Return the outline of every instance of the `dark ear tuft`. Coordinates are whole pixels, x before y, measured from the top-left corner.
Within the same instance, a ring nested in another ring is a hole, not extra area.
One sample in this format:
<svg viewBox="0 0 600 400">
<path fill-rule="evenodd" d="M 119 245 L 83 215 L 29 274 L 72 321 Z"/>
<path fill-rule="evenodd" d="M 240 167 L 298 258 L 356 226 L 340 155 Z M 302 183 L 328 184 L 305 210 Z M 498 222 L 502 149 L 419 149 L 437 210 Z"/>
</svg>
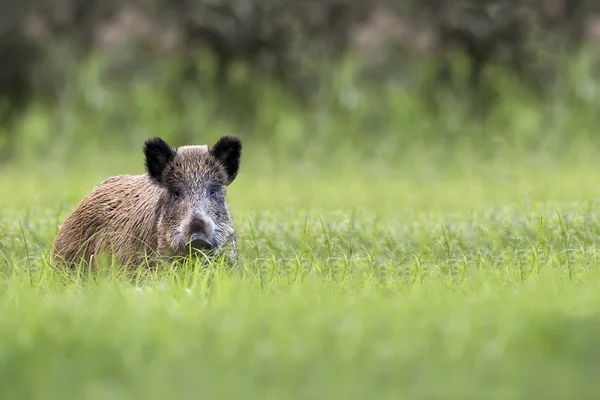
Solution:
<svg viewBox="0 0 600 400">
<path fill-rule="evenodd" d="M 177 152 L 160 137 L 148 138 L 144 143 L 145 164 L 146 170 L 149 175 L 156 183 L 160 184 L 162 179 L 162 175 L 166 167 L 174 158 Z"/>
<path fill-rule="evenodd" d="M 210 153 L 223 165 L 228 175 L 228 184 L 232 184 L 238 173 L 242 148 L 242 142 L 239 137 L 230 135 L 224 135 L 210 148 Z"/>
</svg>

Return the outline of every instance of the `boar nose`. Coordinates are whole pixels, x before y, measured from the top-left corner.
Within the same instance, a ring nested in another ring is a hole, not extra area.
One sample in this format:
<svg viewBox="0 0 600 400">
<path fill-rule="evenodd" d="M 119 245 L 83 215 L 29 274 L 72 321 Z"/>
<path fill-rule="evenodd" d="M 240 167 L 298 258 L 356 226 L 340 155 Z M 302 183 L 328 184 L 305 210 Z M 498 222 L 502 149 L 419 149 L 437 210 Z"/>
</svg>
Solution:
<svg viewBox="0 0 600 400">
<path fill-rule="evenodd" d="M 213 245 L 209 239 L 204 234 L 200 233 L 195 233 L 191 235 L 191 239 L 190 244 L 193 249 L 198 250 L 212 250 L 214 246 Z"/>
</svg>

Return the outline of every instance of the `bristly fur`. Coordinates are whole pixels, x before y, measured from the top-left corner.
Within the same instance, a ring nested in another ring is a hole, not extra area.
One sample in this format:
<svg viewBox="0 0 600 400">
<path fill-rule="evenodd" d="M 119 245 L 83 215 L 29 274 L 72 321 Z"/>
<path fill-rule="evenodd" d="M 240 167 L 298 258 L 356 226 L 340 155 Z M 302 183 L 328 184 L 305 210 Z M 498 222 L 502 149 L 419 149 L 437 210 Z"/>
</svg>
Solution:
<svg viewBox="0 0 600 400">
<path fill-rule="evenodd" d="M 211 147 L 210 152 L 224 167 L 228 175 L 229 183 L 233 182 L 237 175 L 239 169 L 242 146 L 240 138 L 230 135 L 224 135 Z"/>
<path fill-rule="evenodd" d="M 116 258 L 119 263 L 129 262 L 137 264 L 147 256 L 170 257 L 185 257 L 190 254 L 191 237 L 201 235 L 214 247 L 207 254 L 218 254 L 229 245 L 233 246 L 229 258 L 233 263 L 237 260 L 236 236 L 226 201 L 227 187 L 237 176 L 240 162 L 241 140 L 233 136 L 224 136 L 211 147 L 204 145 L 192 145 L 173 148 L 158 136 L 145 141 L 143 148 L 147 173 L 139 175 L 125 175 L 108 178 L 83 199 L 62 225 L 53 246 L 53 261 L 71 263 L 90 259 L 105 251 Z"/>
<path fill-rule="evenodd" d="M 176 152 L 173 148 L 160 137 L 155 137 L 148 139 L 144 142 L 145 168 L 149 175 L 155 183 L 160 184 L 162 181 L 162 176 L 165 169 L 170 162 L 175 158 Z"/>
</svg>

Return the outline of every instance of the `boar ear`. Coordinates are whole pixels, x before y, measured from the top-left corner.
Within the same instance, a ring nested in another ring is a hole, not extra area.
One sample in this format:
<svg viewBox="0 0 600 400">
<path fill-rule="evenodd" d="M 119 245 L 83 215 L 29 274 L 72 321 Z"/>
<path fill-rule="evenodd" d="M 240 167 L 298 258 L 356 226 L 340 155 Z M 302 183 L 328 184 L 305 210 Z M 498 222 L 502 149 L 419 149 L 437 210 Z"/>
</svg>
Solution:
<svg viewBox="0 0 600 400">
<path fill-rule="evenodd" d="M 145 165 L 147 172 L 154 181 L 159 184 L 161 183 L 162 174 L 167 166 L 174 158 L 177 152 L 160 137 L 154 137 L 146 140 L 144 144 Z"/>
<path fill-rule="evenodd" d="M 232 184 L 238 173 L 242 148 L 242 143 L 240 137 L 229 135 L 224 135 L 211 147 L 210 152 L 224 167 L 228 176 L 228 184 Z"/>
</svg>

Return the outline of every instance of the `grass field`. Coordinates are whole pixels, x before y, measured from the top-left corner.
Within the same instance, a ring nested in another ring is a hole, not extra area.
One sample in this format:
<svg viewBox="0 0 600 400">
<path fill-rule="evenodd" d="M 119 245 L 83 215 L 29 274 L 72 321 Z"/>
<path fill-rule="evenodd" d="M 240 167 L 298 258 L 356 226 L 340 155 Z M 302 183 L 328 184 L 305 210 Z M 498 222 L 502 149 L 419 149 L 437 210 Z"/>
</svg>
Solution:
<svg viewBox="0 0 600 400">
<path fill-rule="evenodd" d="M 486 123 L 472 121 L 458 101 L 447 100 L 438 120 L 429 119 L 411 92 L 389 86 L 389 92 L 368 97 L 343 86 L 310 113 L 299 112 L 268 91 L 259 92 L 254 124 L 246 129 L 223 117 L 210 119 L 210 103 L 189 102 L 189 110 L 172 114 L 160 88 L 132 85 L 125 95 L 106 92 L 93 82 L 85 82 L 72 103 L 52 113 L 33 107 L 15 129 L 15 158 L 0 169 L 0 399 L 332 398 L 485 399 L 589 399 L 599 391 L 600 305 L 600 176 L 599 149 L 594 134 L 600 120 L 593 91 L 556 93 L 555 101 L 542 105 L 527 100 L 514 88 L 506 89 L 499 107 Z M 240 241 L 240 265 L 231 271 L 216 267 L 152 274 L 133 282 L 109 273 L 89 279 L 65 278 L 45 262 L 58 227 L 79 200 L 100 181 L 114 174 L 142 173 L 141 140 L 156 133 L 173 140 L 179 123 L 193 128 L 194 142 L 209 143 L 222 133 L 240 133 L 245 143 L 241 172 L 229 191 L 229 204 Z M 574 87 L 595 84 L 584 76 Z"/>
<path fill-rule="evenodd" d="M 481 168 L 469 174 L 415 174 L 402 168 L 374 178 L 366 174 L 325 174 L 313 179 L 282 171 L 281 176 L 263 174 L 248 163 L 230 190 L 230 204 L 241 244 L 241 265 L 235 270 L 210 269 L 149 276 L 137 283 L 109 275 L 85 282 L 63 279 L 43 262 L 59 224 L 79 199 L 107 174 L 141 171 L 140 155 L 134 153 L 127 164 L 107 163 L 61 174 L 47 170 L 45 175 L 7 169 L 3 175 L 0 221 L 0 270 L 3 288 L 0 294 L 0 391 L 3 399 L 234 398 L 413 398 L 589 398 L 600 389 L 597 382 L 600 317 L 600 252 L 598 248 L 600 175 L 591 164 L 546 171 L 516 166 Z"/>
</svg>

